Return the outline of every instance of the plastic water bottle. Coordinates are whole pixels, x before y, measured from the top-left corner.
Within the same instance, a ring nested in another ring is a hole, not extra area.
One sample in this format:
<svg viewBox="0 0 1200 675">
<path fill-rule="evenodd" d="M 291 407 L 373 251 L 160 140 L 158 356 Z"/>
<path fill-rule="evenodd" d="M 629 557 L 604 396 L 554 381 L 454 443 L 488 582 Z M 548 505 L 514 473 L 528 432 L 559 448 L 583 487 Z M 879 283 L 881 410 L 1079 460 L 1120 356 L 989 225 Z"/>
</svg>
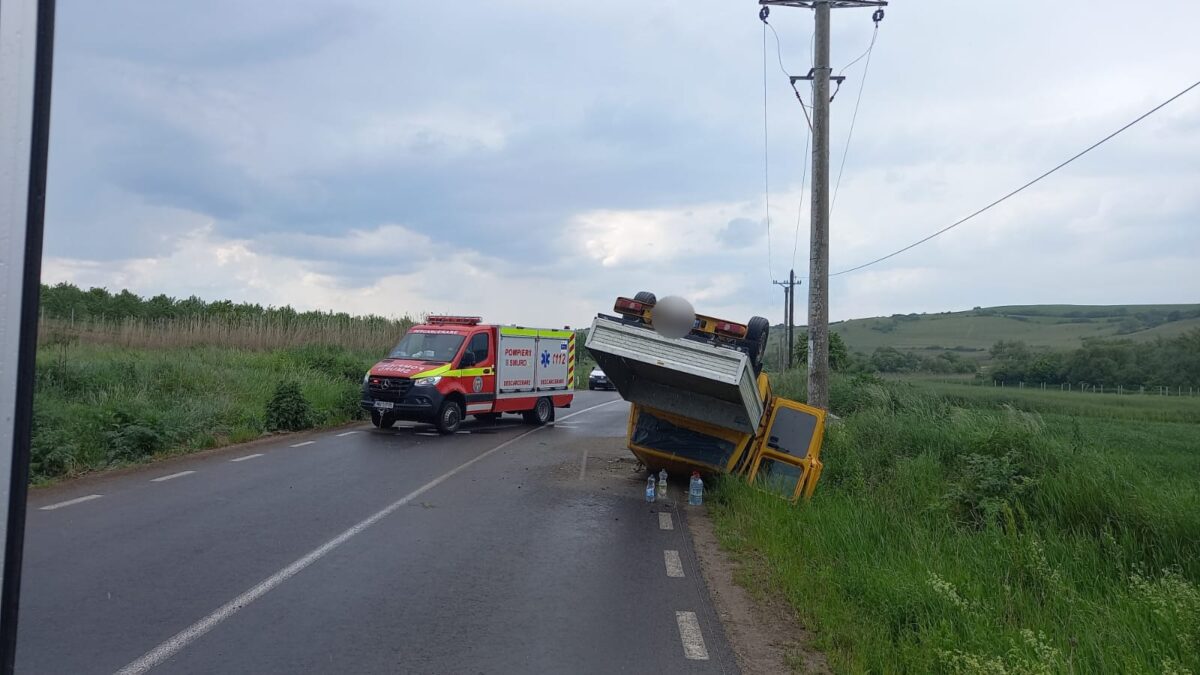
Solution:
<svg viewBox="0 0 1200 675">
<path fill-rule="evenodd" d="M 655 502 L 656 492 L 655 479 L 653 475 L 648 477 L 645 494 L 645 500 L 648 502 Z"/>
<path fill-rule="evenodd" d="M 668 480 L 667 472 L 663 468 L 658 475 L 658 497 L 660 500 L 666 498 L 667 494 L 667 478 Z"/>
<path fill-rule="evenodd" d="M 703 501 L 703 493 L 704 487 L 703 482 L 698 471 L 694 471 L 690 479 L 688 503 L 695 506 L 702 505 Z"/>
</svg>

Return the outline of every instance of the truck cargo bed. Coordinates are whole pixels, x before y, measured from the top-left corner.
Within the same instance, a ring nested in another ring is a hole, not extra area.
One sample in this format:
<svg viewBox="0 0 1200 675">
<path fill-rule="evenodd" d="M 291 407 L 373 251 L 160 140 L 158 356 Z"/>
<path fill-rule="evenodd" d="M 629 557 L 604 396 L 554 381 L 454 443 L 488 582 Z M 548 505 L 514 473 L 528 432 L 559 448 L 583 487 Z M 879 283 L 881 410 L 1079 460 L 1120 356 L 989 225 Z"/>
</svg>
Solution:
<svg viewBox="0 0 1200 675">
<path fill-rule="evenodd" d="M 601 314 L 593 324 L 585 345 L 625 400 L 744 433 L 756 433 L 764 410 L 749 357 L 740 351 L 683 338 L 675 339 L 664 337 L 647 326 L 630 324 Z"/>
</svg>

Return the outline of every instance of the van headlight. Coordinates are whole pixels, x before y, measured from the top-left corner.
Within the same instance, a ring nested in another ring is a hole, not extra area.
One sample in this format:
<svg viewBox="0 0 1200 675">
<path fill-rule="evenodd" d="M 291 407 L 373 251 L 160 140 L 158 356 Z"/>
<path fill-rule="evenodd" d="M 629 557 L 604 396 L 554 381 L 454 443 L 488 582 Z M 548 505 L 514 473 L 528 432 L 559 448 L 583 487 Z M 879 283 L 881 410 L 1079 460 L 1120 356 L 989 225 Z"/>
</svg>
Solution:
<svg viewBox="0 0 1200 675">
<path fill-rule="evenodd" d="M 442 378 L 441 376 L 432 376 L 428 377 L 420 378 L 414 380 L 414 386 L 433 386 L 439 383 Z"/>
</svg>

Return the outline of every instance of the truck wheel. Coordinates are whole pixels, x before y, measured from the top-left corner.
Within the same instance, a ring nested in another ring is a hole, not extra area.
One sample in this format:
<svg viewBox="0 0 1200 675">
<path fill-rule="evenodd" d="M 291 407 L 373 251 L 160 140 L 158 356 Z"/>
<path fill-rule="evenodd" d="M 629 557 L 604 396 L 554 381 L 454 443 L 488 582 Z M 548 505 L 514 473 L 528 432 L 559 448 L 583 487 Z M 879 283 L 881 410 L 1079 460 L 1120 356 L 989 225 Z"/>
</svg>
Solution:
<svg viewBox="0 0 1200 675">
<path fill-rule="evenodd" d="M 546 424 L 554 419 L 554 408 L 550 398 L 539 398 L 534 409 L 523 413 L 523 417 L 526 423 L 540 426 Z"/>
<path fill-rule="evenodd" d="M 766 350 L 770 324 L 766 318 L 756 316 L 751 318 L 747 325 L 747 334 L 745 341 L 750 350 L 752 364 L 756 373 L 761 371 L 763 359 Z"/>
<path fill-rule="evenodd" d="M 453 434 L 458 430 L 463 418 L 462 411 L 460 404 L 452 400 L 446 400 L 440 408 L 436 422 L 436 426 L 440 433 L 445 434 Z"/>
<path fill-rule="evenodd" d="M 372 410 L 370 413 L 372 423 L 376 428 L 383 429 L 391 428 L 395 424 L 395 419 L 390 415 L 386 415 L 380 412 Z"/>
<path fill-rule="evenodd" d="M 655 305 L 657 301 L 655 294 L 647 291 L 640 291 L 633 298 L 635 301 L 650 305 Z"/>
</svg>

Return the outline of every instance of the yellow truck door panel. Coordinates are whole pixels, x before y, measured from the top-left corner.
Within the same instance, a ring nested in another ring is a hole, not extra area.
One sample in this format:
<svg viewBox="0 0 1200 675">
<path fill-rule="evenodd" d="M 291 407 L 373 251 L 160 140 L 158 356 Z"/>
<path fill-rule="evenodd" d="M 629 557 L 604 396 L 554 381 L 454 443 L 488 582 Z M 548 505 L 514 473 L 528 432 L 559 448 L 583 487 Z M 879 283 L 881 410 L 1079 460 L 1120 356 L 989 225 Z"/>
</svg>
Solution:
<svg viewBox="0 0 1200 675">
<path fill-rule="evenodd" d="M 775 398 L 764 431 L 756 443 L 749 474 L 749 482 L 764 490 L 794 501 L 801 496 L 810 497 L 814 489 L 822 467 L 819 457 L 825 421 L 825 411 L 786 399 Z"/>
</svg>

